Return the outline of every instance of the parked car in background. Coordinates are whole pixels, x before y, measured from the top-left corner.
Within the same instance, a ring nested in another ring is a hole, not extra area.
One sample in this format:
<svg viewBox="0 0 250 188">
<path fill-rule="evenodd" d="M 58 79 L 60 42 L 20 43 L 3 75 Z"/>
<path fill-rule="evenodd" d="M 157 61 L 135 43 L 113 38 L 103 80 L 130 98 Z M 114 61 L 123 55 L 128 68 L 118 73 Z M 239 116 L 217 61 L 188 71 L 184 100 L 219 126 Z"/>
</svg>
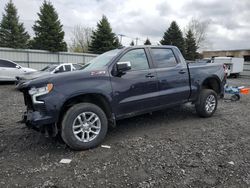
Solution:
<svg viewBox="0 0 250 188">
<path fill-rule="evenodd" d="M 0 81 L 16 81 L 16 76 L 18 76 L 22 74 L 27 73 L 35 72 L 36 70 L 34 69 L 23 67 L 16 63 L 10 60 L 2 59 L 0 59 Z"/>
<path fill-rule="evenodd" d="M 32 80 L 36 78 L 48 75 L 57 73 L 68 72 L 78 70 L 82 68 L 82 65 L 69 63 L 66 63 L 62 64 L 52 64 L 45 67 L 39 71 L 27 73 L 21 75 L 16 77 L 17 83 L 21 83 L 26 81 L 28 80 Z"/>
</svg>

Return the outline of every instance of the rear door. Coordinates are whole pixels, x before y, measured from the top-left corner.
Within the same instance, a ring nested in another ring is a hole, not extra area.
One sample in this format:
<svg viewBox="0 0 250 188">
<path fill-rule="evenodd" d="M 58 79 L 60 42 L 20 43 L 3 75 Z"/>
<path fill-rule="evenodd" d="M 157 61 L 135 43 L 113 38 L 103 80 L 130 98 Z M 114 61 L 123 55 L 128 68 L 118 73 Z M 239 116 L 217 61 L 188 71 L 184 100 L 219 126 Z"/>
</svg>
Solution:
<svg viewBox="0 0 250 188">
<path fill-rule="evenodd" d="M 157 100 L 158 83 L 155 71 L 151 69 L 145 49 L 141 48 L 142 49 L 132 49 L 126 52 L 122 56 L 117 62 L 125 62 L 129 61 L 131 64 L 131 70 L 130 70 L 119 76 L 111 76 L 111 82 L 113 90 L 113 98 L 116 114 L 118 117 L 124 115 L 133 115 L 133 113 L 144 111 L 157 106 L 158 101 Z M 117 65 L 114 65 L 114 70 Z"/>
<path fill-rule="evenodd" d="M 186 102 L 188 98 L 190 93 L 189 81 L 189 77 L 187 68 L 186 64 L 179 62 L 175 55 L 173 50 L 170 48 L 150 48 L 150 53 L 154 64 L 158 79 L 159 89 L 159 102 L 164 105 L 168 105 Z"/>
</svg>

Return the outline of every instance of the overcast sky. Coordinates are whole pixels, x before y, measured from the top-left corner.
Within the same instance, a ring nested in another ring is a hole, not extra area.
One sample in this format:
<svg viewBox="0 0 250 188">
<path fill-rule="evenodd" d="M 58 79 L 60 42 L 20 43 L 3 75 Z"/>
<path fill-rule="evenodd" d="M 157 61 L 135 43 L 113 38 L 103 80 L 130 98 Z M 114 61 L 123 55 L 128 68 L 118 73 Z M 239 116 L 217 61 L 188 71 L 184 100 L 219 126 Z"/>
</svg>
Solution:
<svg viewBox="0 0 250 188">
<path fill-rule="evenodd" d="M 107 16 L 115 33 L 127 35 L 123 39 L 123 45 L 128 45 L 133 38 L 140 37 L 138 43 L 142 44 L 148 37 L 154 45 L 162 38 L 163 34 L 169 26 L 171 21 L 175 20 L 183 30 L 192 18 L 210 22 L 207 35 L 208 43 L 206 48 L 210 50 L 229 49 L 250 49 L 250 0 L 51 0 L 59 15 L 60 20 L 64 26 L 65 36 L 65 40 L 69 43 L 72 36 L 72 31 L 75 25 L 80 24 L 87 27 L 95 28 L 97 21 L 101 18 L 103 14 Z M 16 5 L 20 19 L 24 24 L 29 33 L 33 36 L 32 26 L 37 18 L 37 13 L 43 0 L 13 0 L 13 3 Z M 8 0 L 1 0 L 0 9 L 1 14 L 0 19 L 2 16 L 4 7 Z"/>
</svg>

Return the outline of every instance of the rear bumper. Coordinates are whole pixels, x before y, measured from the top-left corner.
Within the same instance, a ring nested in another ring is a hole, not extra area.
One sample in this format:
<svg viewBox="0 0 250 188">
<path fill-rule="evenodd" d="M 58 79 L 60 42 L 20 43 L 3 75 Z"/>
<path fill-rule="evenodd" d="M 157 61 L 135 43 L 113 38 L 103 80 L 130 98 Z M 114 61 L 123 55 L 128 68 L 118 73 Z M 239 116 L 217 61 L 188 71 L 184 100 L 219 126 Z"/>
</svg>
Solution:
<svg viewBox="0 0 250 188">
<path fill-rule="evenodd" d="M 16 86 L 16 90 L 19 86 L 20 88 L 20 84 L 21 85 L 27 81 L 30 81 L 25 79 L 24 79 L 18 76 L 16 76 L 16 82 L 15 80 Z"/>
</svg>

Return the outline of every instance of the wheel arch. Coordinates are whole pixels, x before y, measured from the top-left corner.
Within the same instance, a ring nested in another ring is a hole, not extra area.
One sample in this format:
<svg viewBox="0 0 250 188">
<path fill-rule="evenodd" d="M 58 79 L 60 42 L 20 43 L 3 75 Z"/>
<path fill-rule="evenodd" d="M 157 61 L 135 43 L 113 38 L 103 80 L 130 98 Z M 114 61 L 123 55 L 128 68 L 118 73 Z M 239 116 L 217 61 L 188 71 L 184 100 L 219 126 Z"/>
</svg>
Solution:
<svg viewBox="0 0 250 188">
<path fill-rule="evenodd" d="M 115 118 L 114 117 L 113 112 L 109 99 L 105 95 L 98 93 L 82 93 L 84 94 L 80 94 L 73 96 L 69 97 L 63 104 L 60 111 L 58 119 L 58 127 L 60 130 L 60 126 L 65 113 L 66 113 L 69 108 L 76 104 L 84 102 L 89 103 L 95 104 L 96 105 L 102 109 L 106 115 L 108 120 L 112 122 L 115 122 Z"/>
<path fill-rule="evenodd" d="M 218 95 L 221 94 L 221 83 L 220 79 L 216 76 L 211 76 L 213 77 L 209 77 L 204 80 L 201 85 L 201 90 L 204 89 L 211 89 L 215 91 Z"/>
</svg>

